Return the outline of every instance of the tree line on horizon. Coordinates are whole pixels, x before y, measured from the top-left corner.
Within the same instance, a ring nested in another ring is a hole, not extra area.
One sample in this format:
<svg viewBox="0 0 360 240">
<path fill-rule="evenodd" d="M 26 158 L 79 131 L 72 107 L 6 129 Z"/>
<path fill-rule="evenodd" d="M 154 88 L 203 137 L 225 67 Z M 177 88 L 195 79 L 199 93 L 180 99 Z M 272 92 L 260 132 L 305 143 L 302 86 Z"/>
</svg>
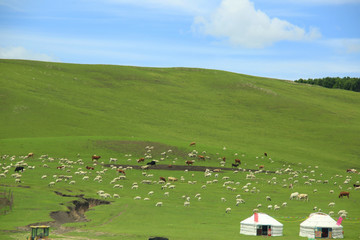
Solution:
<svg viewBox="0 0 360 240">
<path fill-rule="evenodd" d="M 335 88 L 349 90 L 357 92 L 360 92 L 360 78 L 342 77 L 344 78 L 336 77 L 328 77 L 324 78 L 318 78 L 312 79 L 310 78 L 306 80 L 301 78 L 299 80 L 295 80 L 295 82 L 301 83 L 305 83 L 309 84 L 322 86 L 328 88 Z"/>
</svg>

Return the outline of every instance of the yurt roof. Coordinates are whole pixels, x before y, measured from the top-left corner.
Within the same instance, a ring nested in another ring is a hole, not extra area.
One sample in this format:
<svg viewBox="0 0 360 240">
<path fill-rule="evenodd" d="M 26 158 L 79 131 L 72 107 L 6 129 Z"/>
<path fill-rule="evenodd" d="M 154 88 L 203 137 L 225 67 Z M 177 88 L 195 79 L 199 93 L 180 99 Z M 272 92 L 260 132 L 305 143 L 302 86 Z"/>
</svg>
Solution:
<svg viewBox="0 0 360 240">
<path fill-rule="evenodd" d="M 299 225 L 302 227 L 327 227 L 331 228 L 336 227 L 342 227 L 341 225 L 337 225 L 335 220 L 328 215 L 327 214 L 318 212 L 319 213 L 313 213 L 304 221 Z"/>
<path fill-rule="evenodd" d="M 272 217 L 264 213 L 258 213 L 258 222 L 255 222 L 254 219 L 254 214 L 250 217 L 240 222 L 242 224 L 263 225 L 279 226 L 283 226 L 283 224 L 282 224 L 278 221 Z"/>
</svg>

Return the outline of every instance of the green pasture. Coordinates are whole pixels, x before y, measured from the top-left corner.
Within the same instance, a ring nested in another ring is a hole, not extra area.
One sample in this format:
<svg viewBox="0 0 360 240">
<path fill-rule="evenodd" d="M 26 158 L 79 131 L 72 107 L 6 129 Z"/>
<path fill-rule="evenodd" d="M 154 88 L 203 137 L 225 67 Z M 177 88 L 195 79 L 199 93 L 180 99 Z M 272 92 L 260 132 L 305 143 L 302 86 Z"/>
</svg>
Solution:
<svg viewBox="0 0 360 240">
<path fill-rule="evenodd" d="M 310 85 L 214 70 L 182 68 L 150 68 L 104 65 L 85 65 L 2 59 L 0 63 L 0 155 L 10 155 L 1 161 L 0 174 L 4 172 L 4 168 L 12 164 L 5 178 L 0 178 L 0 192 L 12 190 L 15 202 L 11 212 L 0 216 L 0 239 L 24 239 L 28 233 L 23 228 L 30 224 L 51 221 L 50 212 L 67 210 L 74 198 L 55 195 L 54 190 L 71 195 L 85 194 L 86 198 L 100 198 L 96 193 L 99 189 L 112 194 L 119 193 L 120 199 L 108 199 L 112 204 L 97 206 L 86 212 L 87 222 L 69 223 L 63 225 L 70 231 L 62 232 L 52 231 L 52 237 L 66 239 L 146 239 L 151 236 L 164 236 L 170 239 L 250 239 L 257 238 L 240 235 L 240 221 L 250 216 L 259 203 L 263 205 L 259 210 L 267 213 L 284 224 L 284 236 L 278 239 L 305 239 L 299 237 L 299 224 L 311 213 L 315 205 L 326 213 L 334 210 L 336 219 L 338 210 L 344 209 L 349 212 L 348 218 L 343 221 L 345 239 L 359 239 L 360 211 L 358 207 L 360 192 L 350 188 L 350 199 L 338 199 L 339 185 L 345 190 L 360 179 L 359 174 L 347 174 L 345 169 L 352 168 L 360 169 L 360 93 Z M 127 179 L 117 183 L 124 185 L 124 189 L 114 189 L 110 182 L 116 175 L 115 170 L 110 169 L 104 174 L 102 183 L 93 181 L 96 173 L 88 171 L 89 181 L 82 180 L 83 175 L 74 174 L 78 169 L 93 164 L 90 157 L 95 154 L 102 156 L 95 171 L 103 170 L 101 162 L 108 165 L 110 157 L 118 158 L 118 164 L 138 165 L 136 160 L 146 154 L 145 146 L 154 146 L 153 159 L 159 160 L 160 164 L 185 165 L 189 153 L 194 149 L 210 158 L 205 161 L 196 160 L 194 165 L 220 167 L 219 158 L 226 157 L 226 167 L 230 167 L 235 158 L 241 158 L 242 168 L 257 169 L 259 165 L 265 165 L 265 170 L 274 171 L 289 167 L 299 172 L 299 177 L 290 181 L 291 174 L 257 174 L 255 180 L 245 180 L 247 172 L 224 171 L 220 173 L 216 185 L 205 182 L 216 177 L 205 178 L 203 172 L 160 170 L 150 170 L 151 178 L 144 177 L 139 169 L 127 170 Z M 175 182 L 175 189 L 162 190 L 159 184 L 140 184 L 143 179 L 158 180 L 160 176 L 184 177 L 186 182 Z M 35 157 L 24 161 L 36 169 L 27 169 L 22 175 L 20 184 L 15 184 L 14 165 L 30 152 L 34 152 Z M 60 182 L 49 188 L 48 183 L 54 180 L 53 175 L 72 175 L 77 184 L 71 185 L 66 182 Z M 74 163 L 68 172 L 56 169 L 61 158 L 66 158 L 75 162 L 81 158 L 85 164 Z M 309 202 L 289 201 L 289 195 L 295 191 L 310 194 Z M 328 184 L 316 183 L 304 186 L 303 174 L 317 180 L 329 180 Z M 237 191 L 230 191 L 223 187 L 223 175 L 240 184 L 231 184 Z M 260 193 L 248 193 L 241 189 L 249 181 Z M 288 206 L 277 211 L 267 209 L 267 204 L 280 205 L 287 201 Z M 239 193 L 247 203 L 235 207 L 235 197 Z M 294 180 L 299 181 L 292 190 L 281 186 Z M 191 196 L 191 206 L 185 209 L 183 195 Z M 38 159 L 43 153 L 55 158 L 54 162 Z M 172 150 L 162 162 L 161 152 Z M 134 181 L 139 183 L 139 190 L 130 189 Z M 155 191 L 148 201 L 143 201 L 149 191 Z M 195 193 L 201 193 L 202 201 L 194 199 Z M 344 184 L 347 175 L 352 177 L 350 183 Z M 163 201 L 163 207 L 154 207 L 158 201 Z M 336 203 L 334 209 L 327 206 L 331 201 Z M 267 184 L 275 176 L 277 184 Z M 230 214 L 224 213 L 227 207 L 233 208 Z M 265 201 L 266 196 L 272 196 L 271 203 Z M 169 191 L 170 197 L 164 197 L 164 191 Z M 141 196 L 143 200 L 134 200 L 134 196 Z M 220 197 L 225 197 L 228 202 L 221 202 Z M 195 140 L 196 146 L 188 146 Z M 188 185 L 187 181 L 197 181 Z M 9 160 L 14 155 L 15 161 Z"/>
<path fill-rule="evenodd" d="M 112 195 L 117 192 L 121 198 L 110 198 L 111 205 L 102 205 L 91 208 L 86 214 L 88 222 L 70 223 L 64 225 L 68 227 L 74 227 L 79 230 L 60 234 L 53 233 L 53 237 L 67 239 L 79 237 L 94 239 L 145 239 L 150 236 L 165 236 L 171 239 L 249 239 L 249 236 L 239 235 L 240 221 L 250 216 L 258 204 L 262 204 L 259 211 L 267 213 L 284 224 L 284 236 L 278 239 L 298 239 L 299 225 L 313 210 L 315 205 L 324 212 L 334 211 L 336 220 L 338 210 L 345 209 L 350 213 L 343 223 L 346 239 L 355 239 L 359 237 L 360 231 L 356 228 L 360 217 L 360 211 L 357 207 L 360 192 L 352 190 L 350 198 L 338 199 L 339 185 L 348 188 L 351 184 L 342 184 L 347 176 L 352 176 L 352 182 L 360 181 L 359 174 L 344 174 L 344 170 L 338 172 L 339 177 L 317 168 L 295 164 L 289 166 L 299 172 L 298 183 L 294 185 L 294 189 L 284 188 L 282 184 L 289 184 L 290 174 L 274 174 L 258 173 L 255 180 L 247 180 L 245 176 L 248 172 L 223 171 L 216 179 L 213 172 L 212 177 L 205 178 L 203 172 L 190 171 L 148 170 L 147 174 L 152 174 L 152 177 L 143 176 L 142 171 L 134 169 L 126 171 L 128 178 L 115 183 L 123 185 L 123 189 L 113 188 L 112 179 L 118 176 L 115 170 L 110 169 L 104 173 L 102 184 L 93 180 L 97 174 L 91 171 L 86 174 L 91 179 L 82 181 L 83 175 L 74 174 L 80 168 L 86 170 L 84 165 L 75 164 L 67 170 L 55 169 L 59 165 L 58 160 L 51 162 L 34 158 L 26 161 L 36 169 L 28 169 L 23 173 L 22 184 L 15 184 L 15 180 L 10 176 L 1 180 L 4 189 L 11 188 L 14 194 L 14 209 L 11 213 L 1 216 L 0 230 L 3 236 L 20 239 L 26 232 L 17 230 L 17 227 L 52 220 L 49 216 L 50 211 L 67 210 L 66 206 L 70 206 L 75 197 L 64 197 L 56 195 L 53 191 L 58 191 L 64 194 L 73 195 L 85 194 L 85 198 L 99 198 L 97 191 L 102 190 Z M 160 176 L 169 177 L 185 178 L 184 182 L 179 181 L 174 183 L 175 189 L 161 190 L 161 184 L 141 184 L 142 180 L 158 180 Z M 71 175 L 76 183 L 72 185 L 64 181 L 56 183 L 54 187 L 49 187 L 48 183 L 54 180 L 53 175 Z M 295 191 L 309 194 L 309 202 L 289 201 L 289 195 Z M 318 180 L 329 180 L 329 184 L 319 183 L 314 183 L 310 186 L 304 185 L 303 174 Z M 228 176 L 230 181 L 235 182 L 227 186 L 236 187 L 235 191 L 228 190 L 222 184 L 229 180 L 223 180 L 223 176 Z M 281 206 L 282 202 L 287 202 L 287 207 L 282 207 L 277 211 L 267 209 L 268 204 Z M 235 197 L 238 193 L 247 202 L 235 207 Z M 130 160 L 122 158 L 117 164 L 137 164 L 134 157 Z M 270 163 L 268 158 L 263 158 L 261 162 L 268 162 L 269 168 L 273 170 L 278 169 L 276 162 Z M 248 189 L 256 188 L 256 193 L 245 192 L 242 188 L 247 183 L 251 183 Z M 190 207 L 184 207 L 183 195 L 190 196 Z M 242 162 L 252 168 L 256 166 L 245 156 Z M 208 180 L 218 179 L 218 183 L 206 184 Z M 163 201 L 163 207 L 154 207 L 158 201 Z M 136 190 L 131 188 L 135 181 L 140 187 Z M 200 202 L 194 197 L 198 193 L 202 194 Z M 224 213 L 227 207 L 233 208 L 230 214 Z M 328 202 L 335 202 L 335 208 L 328 207 Z M 173 158 L 164 160 L 163 165 L 172 162 Z M 102 170 L 103 166 L 97 165 L 95 170 Z M 134 196 L 140 196 L 142 200 L 134 200 Z M 271 196 L 272 201 L 266 201 L 266 196 Z M 188 184 L 188 181 L 197 181 L 197 184 Z M 169 197 L 164 196 L 165 191 L 169 192 Z M 3 166 L 8 165 L 10 161 L 6 160 Z M 148 191 L 154 191 L 153 195 L 149 196 Z M 226 202 L 220 201 L 221 197 L 226 198 Z M 47 179 L 41 179 L 42 175 L 47 175 Z M 44 168 L 42 164 L 47 164 L 49 168 Z M 335 190 L 334 194 L 329 193 L 331 189 Z M 147 196 L 150 201 L 143 201 Z M 203 185 L 207 185 L 205 189 L 201 189 Z M 30 186 L 30 188 L 24 188 L 20 186 Z M 92 161 L 87 160 L 90 166 Z M 318 190 L 315 194 L 314 189 Z"/>
</svg>

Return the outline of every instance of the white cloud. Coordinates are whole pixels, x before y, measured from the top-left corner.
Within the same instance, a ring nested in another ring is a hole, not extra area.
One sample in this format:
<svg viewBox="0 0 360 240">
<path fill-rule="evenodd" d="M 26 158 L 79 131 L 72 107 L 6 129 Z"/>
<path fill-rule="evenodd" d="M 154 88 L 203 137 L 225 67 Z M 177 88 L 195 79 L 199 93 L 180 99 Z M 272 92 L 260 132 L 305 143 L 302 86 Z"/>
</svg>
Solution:
<svg viewBox="0 0 360 240">
<path fill-rule="evenodd" d="M 0 58 L 3 59 L 22 59 L 31 60 L 50 61 L 56 61 L 54 58 L 49 56 L 45 54 L 40 53 L 36 53 L 26 49 L 24 47 L 18 46 L 19 47 L 0 48 Z"/>
<path fill-rule="evenodd" d="M 199 16 L 195 18 L 194 25 L 196 30 L 207 35 L 228 39 L 230 43 L 248 48 L 262 48 L 283 40 L 298 41 L 315 39 L 320 37 L 320 32 L 314 28 L 307 32 L 304 29 L 278 18 L 271 18 L 260 10 L 256 10 L 253 3 L 248 0 L 222 0 L 220 5 L 210 17 Z"/>
</svg>

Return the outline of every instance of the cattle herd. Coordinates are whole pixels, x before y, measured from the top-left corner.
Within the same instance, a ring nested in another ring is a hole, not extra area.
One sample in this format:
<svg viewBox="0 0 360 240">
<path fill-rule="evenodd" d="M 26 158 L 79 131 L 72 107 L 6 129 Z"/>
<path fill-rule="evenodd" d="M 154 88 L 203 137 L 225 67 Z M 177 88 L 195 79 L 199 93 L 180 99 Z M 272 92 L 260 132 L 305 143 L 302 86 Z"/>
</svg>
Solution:
<svg viewBox="0 0 360 240">
<path fill-rule="evenodd" d="M 14 177 L 16 184 L 27 183 L 22 181 L 23 176 L 36 168 L 40 168 L 44 174 L 49 167 L 58 173 L 51 176 L 45 174 L 40 177 L 43 181 L 50 180 L 46 185 L 52 188 L 64 183 L 75 186 L 80 181 L 90 181 L 98 182 L 100 187 L 110 184 L 113 194 L 100 189 L 95 192 L 101 198 L 121 199 L 122 191 L 131 191 L 134 195 L 133 199 L 137 201 L 141 200 L 150 201 L 152 196 L 161 192 L 165 200 L 157 201 L 154 206 L 163 207 L 170 203 L 171 191 L 181 184 L 197 185 L 200 192 L 192 196 L 185 192 L 182 196 L 184 207 L 190 207 L 193 200 L 198 202 L 206 200 L 206 192 L 214 186 L 221 186 L 226 196 L 219 195 L 218 204 L 224 204 L 224 212 L 230 214 L 233 207 L 245 205 L 247 198 L 258 199 L 258 204 L 249 207 L 256 213 L 268 202 L 266 209 L 277 210 L 288 207 L 287 200 L 311 203 L 310 195 L 315 196 L 322 185 L 333 186 L 327 195 L 330 202 L 326 207 L 334 208 L 336 203 L 333 193 L 338 190 L 338 198 L 350 198 L 351 191 L 360 189 L 360 185 L 357 179 L 358 173 L 356 169 L 343 170 L 343 174 L 337 174 L 325 180 L 318 166 L 309 166 L 305 167 L 285 165 L 270 172 L 265 170 L 266 163 L 273 163 L 272 159 L 268 157 L 268 153 L 264 153 L 261 158 L 265 164 L 256 164 L 257 170 L 249 170 L 241 167 L 242 162 L 236 152 L 231 161 L 231 157 L 218 156 L 219 169 L 207 169 L 202 173 L 192 172 L 191 167 L 199 161 L 216 161 L 207 156 L 204 150 L 200 155 L 195 149 L 188 153 L 188 158 L 181 164 L 190 167 L 182 173 L 173 173 L 180 176 L 165 176 L 171 173 L 165 170 L 160 176 L 154 176 L 160 174 L 160 170 L 155 173 L 152 172 L 152 166 L 159 164 L 165 160 L 169 160 L 170 149 L 162 153 L 158 161 L 152 155 L 153 146 L 146 146 L 144 155 L 134 160 L 131 154 L 126 154 L 126 163 L 134 162 L 134 166 L 140 166 L 140 170 L 134 170 L 132 166 L 125 167 L 118 163 L 118 159 L 112 157 L 107 161 L 99 155 L 92 155 L 90 160 L 59 158 L 54 158 L 44 155 L 38 157 L 39 161 L 34 165 L 35 153 L 30 153 L 24 156 L 13 156 L 3 155 L 0 167 L 0 178 Z M 280 198 L 275 194 L 271 196 L 267 195 L 263 200 L 258 198 L 259 194 L 266 189 L 284 188 L 289 194 L 287 198 Z M 149 191 L 147 196 L 138 196 L 135 191 L 144 186 L 149 185 L 153 186 L 153 190 Z M 132 184 L 128 184 L 131 180 L 126 171 L 136 171 L 138 175 L 137 179 L 141 179 L 141 185 L 135 180 Z M 175 164 L 180 163 L 176 157 L 169 165 L 169 170 Z M 316 186 L 313 190 L 308 192 L 300 192 L 295 189 L 308 189 Z M 347 210 L 341 210 L 337 213 L 346 218 Z M 225 170 L 221 168 L 231 163 L 232 170 Z M 233 199 L 228 202 L 229 193 L 233 194 Z M 312 210 L 323 211 L 315 205 Z M 189 145 L 195 147 L 197 143 L 193 142 Z M 112 181 L 105 182 L 111 175 Z M 327 212 L 332 215 L 334 211 Z M 198 177 L 195 181 L 195 173 Z"/>
</svg>

